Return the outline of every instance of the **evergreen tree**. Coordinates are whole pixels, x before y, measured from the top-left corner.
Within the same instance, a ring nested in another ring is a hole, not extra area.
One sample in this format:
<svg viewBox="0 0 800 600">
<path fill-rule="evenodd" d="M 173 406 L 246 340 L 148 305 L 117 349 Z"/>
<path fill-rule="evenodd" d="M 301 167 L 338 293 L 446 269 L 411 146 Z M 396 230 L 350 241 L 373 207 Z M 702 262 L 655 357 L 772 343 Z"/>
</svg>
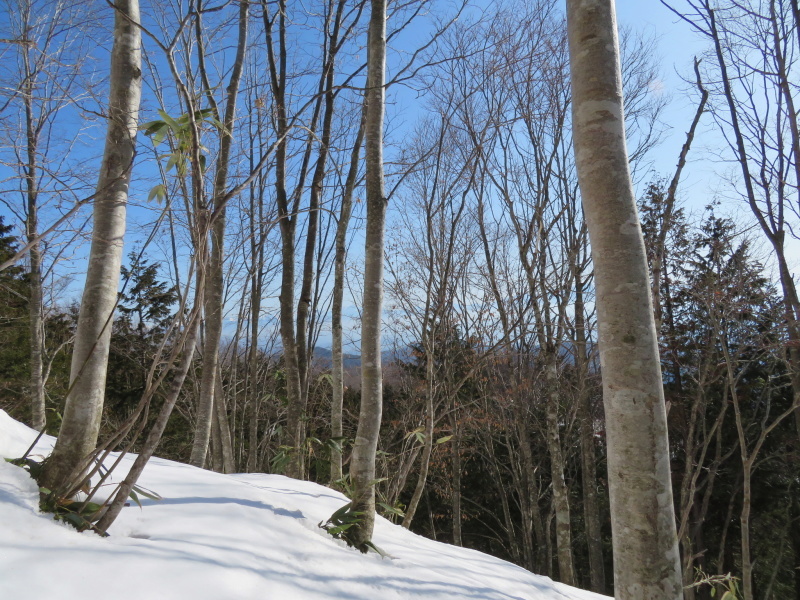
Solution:
<svg viewBox="0 0 800 600">
<path fill-rule="evenodd" d="M 159 279 L 158 263 L 143 263 L 133 251 L 129 256 L 131 267 L 122 267 L 121 273 L 127 283 L 121 295 L 117 311 L 119 315 L 114 324 L 113 334 L 114 342 L 110 349 L 106 389 L 107 416 L 113 424 L 126 417 L 136 405 L 145 390 L 146 378 L 156 351 L 162 342 L 178 299 L 177 288 Z"/>
<path fill-rule="evenodd" d="M 16 418 L 28 421 L 29 406 L 26 401 L 26 388 L 28 380 L 28 365 L 29 361 L 28 342 L 29 337 L 27 303 L 29 294 L 24 267 L 18 264 L 0 272 L 0 382 L 0 407 Z M 18 250 L 16 239 L 12 234 L 12 227 L 5 224 L 0 214 L 0 262 L 4 262 L 16 254 Z"/>
</svg>

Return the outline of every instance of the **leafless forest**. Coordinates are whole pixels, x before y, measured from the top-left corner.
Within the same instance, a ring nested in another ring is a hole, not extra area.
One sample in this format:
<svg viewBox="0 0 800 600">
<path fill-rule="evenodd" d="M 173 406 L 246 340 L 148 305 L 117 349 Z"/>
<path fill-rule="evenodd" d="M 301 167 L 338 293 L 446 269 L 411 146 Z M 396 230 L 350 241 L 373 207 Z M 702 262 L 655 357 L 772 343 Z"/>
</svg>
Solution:
<svg viewBox="0 0 800 600">
<path fill-rule="evenodd" d="M 706 47 L 683 71 L 692 108 L 680 123 L 663 121 L 670 98 L 656 91 L 664 68 L 654 40 L 632 27 L 617 33 L 611 1 L 311 0 L 1 0 L 0 26 L 0 409 L 59 438 L 52 457 L 35 467 L 45 509 L 70 516 L 81 527 L 104 533 L 136 488 L 137 477 L 153 454 L 215 471 L 280 473 L 337 487 L 352 499 L 341 538 L 366 551 L 376 512 L 425 536 L 493 554 L 554 579 L 628 600 L 656 598 L 778 600 L 800 597 L 800 305 L 794 280 L 800 231 L 800 13 L 797 0 L 671 0 L 664 2 Z M 76 492 L 99 489 L 117 450 L 140 456 L 106 503 L 69 504 Z M 687 164 L 703 162 L 717 174 L 719 194 L 688 203 L 681 179 Z M 669 126 L 685 138 L 672 172 L 654 173 L 649 166 Z"/>
</svg>

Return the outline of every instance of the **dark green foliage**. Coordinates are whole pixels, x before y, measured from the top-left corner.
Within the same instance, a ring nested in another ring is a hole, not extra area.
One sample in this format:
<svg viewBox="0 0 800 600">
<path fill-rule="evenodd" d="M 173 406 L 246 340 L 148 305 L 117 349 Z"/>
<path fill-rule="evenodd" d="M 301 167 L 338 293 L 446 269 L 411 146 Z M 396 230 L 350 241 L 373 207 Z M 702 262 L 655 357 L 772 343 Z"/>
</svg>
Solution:
<svg viewBox="0 0 800 600">
<path fill-rule="evenodd" d="M 29 292 L 25 270 L 21 264 L 17 263 L 0 273 L 0 407 L 15 417 L 27 421 L 29 412 L 27 389 L 29 378 L 29 363 L 30 343 L 28 305 Z M 2 215 L 0 215 L 0 262 L 4 262 L 14 256 L 18 250 L 15 237 L 11 234 L 13 227 L 5 225 Z"/>
<path fill-rule="evenodd" d="M 344 540 L 350 547 L 355 547 L 363 553 L 368 552 L 368 547 L 363 544 L 357 544 L 349 535 L 349 530 L 360 522 L 364 512 L 352 510 L 352 503 L 348 503 L 333 513 L 325 523 L 320 522 L 318 526 L 330 534 L 333 538 Z"/>
<path fill-rule="evenodd" d="M 163 331 L 172 315 L 174 306 L 178 300 L 178 295 L 176 287 L 160 280 L 158 264 L 154 263 L 147 264 L 142 262 L 134 251 L 129 256 L 131 267 L 121 267 L 122 279 L 126 282 L 124 291 L 120 294 L 120 303 L 117 310 L 121 316 L 121 320 L 141 331 L 146 329 L 152 336 Z"/>
<path fill-rule="evenodd" d="M 105 413 L 109 424 L 113 427 L 127 417 L 139 401 L 146 387 L 147 375 L 159 346 L 164 340 L 178 297 L 176 288 L 159 279 L 158 265 L 154 263 L 146 264 L 133 251 L 129 256 L 132 266 L 122 269 L 124 287 L 117 310 L 118 315 L 114 322 L 106 385 Z"/>
<path fill-rule="evenodd" d="M 348 503 L 333 513 L 326 523 L 319 522 L 318 526 L 323 529 L 333 537 L 345 541 L 351 547 L 355 548 L 365 554 L 371 550 L 379 554 L 384 557 L 387 555 L 370 541 L 360 543 L 352 537 L 351 529 L 362 521 L 363 511 L 353 511 L 351 503 Z"/>
<path fill-rule="evenodd" d="M 30 322 L 28 300 L 30 295 L 29 276 L 22 261 L 0 272 L 0 407 L 13 417 L 24 422 L 30 422 L 30 404 L 29 397 L 30 375 Z M 69 380 L 69 354 L 67 350 L 75 327 L 78 312 L 71 307 L 57 307 L 47 307 L 44 320 L 46 347 L 44 356 L 49 376 L 47 383 L 47 433 L 56 434 L 60 423 L 60 410 Z M 0 214 L 0 262 L 6 261 L 15 255 L 18 250 L 16 238 L 11 234 L 13 228 L 5 225 Z"/>
</svg>

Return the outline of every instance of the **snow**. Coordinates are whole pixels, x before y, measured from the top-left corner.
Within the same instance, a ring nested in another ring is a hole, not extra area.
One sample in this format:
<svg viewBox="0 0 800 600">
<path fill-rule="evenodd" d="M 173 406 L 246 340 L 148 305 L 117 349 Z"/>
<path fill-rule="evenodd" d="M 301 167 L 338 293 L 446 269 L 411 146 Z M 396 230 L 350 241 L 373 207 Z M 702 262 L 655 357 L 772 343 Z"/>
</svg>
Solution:
<svg viewBox="0 0 800 600">
<path fill-rule="evenodd" d="M 371 553 L 364 555 L 327 535 L 318 525 L 346 502 L 345 496 L 325 487 L 276 475 L 250 474 L 222 475 L 167 460 L 151 459 L 138 484 L 161 494 L 162 501 L 142 500 L 143 507 L 125 507 L 105 539 L 88 532 L 80 533 L 38 511 L 38 490 L 25 470 L 0 460 L 0 598 L 18 600 L 54 598 L 61 600 L 130 599 L 265 600 L 598 600 L 605 597 L 555 582 L 489 555 L 426 539 L 378 517 L 373 540 L 389 557 Z M 0 411 L 0 457 L 19 457 L 29 448 L 37 433 Z M 50 451 L 55 439 L 45 436 L 37 444 L 32 454 L 43 456 Z M 131 465 L 132 457 L 125 458 L 122 466 Z"/>
</svg>

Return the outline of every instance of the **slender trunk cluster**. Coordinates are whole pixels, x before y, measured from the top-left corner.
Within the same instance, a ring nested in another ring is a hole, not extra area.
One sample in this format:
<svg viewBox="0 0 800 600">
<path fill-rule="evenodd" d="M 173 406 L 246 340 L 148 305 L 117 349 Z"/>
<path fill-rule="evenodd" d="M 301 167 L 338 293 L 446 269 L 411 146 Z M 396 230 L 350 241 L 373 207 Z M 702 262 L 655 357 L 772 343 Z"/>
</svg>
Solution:
<svg viewBox="0 0 800 600">
<path fill-rule="evenodd" d="M 219 368 L 219 358 L 223 319 L 224 258 L 226 219 L 226 204 L 223 200 L 227 189 L 237 101 L 246 53 L 249 14 L 247 2 L 242 2 L 239 9 L 237 50 L 226 92 L 225 111 L 220 132 L 220 149 L 216 164 L 213 192 L 212 209 L 214 218 L 211 233 L 211 255 L 204 295 L 205 333 L 203 356 L 203 370 L 193 446 L 190 461 L 194 466 L 203 467 L 210 438 L 216 402 L 224 407 L 224 397 L 216 395 L 216 390 L 220 388 L 216 379 Z M 200 61 L 206 92 L 218 121 L 220 115 L 205 70 L 205 58 L 203 54 L 203 45 L 199 43 L 201 57 Z M 198 39 L 202 40 L 201 22 L 198 16 L 196 23 L 198 30 Z"/>
</svg>

